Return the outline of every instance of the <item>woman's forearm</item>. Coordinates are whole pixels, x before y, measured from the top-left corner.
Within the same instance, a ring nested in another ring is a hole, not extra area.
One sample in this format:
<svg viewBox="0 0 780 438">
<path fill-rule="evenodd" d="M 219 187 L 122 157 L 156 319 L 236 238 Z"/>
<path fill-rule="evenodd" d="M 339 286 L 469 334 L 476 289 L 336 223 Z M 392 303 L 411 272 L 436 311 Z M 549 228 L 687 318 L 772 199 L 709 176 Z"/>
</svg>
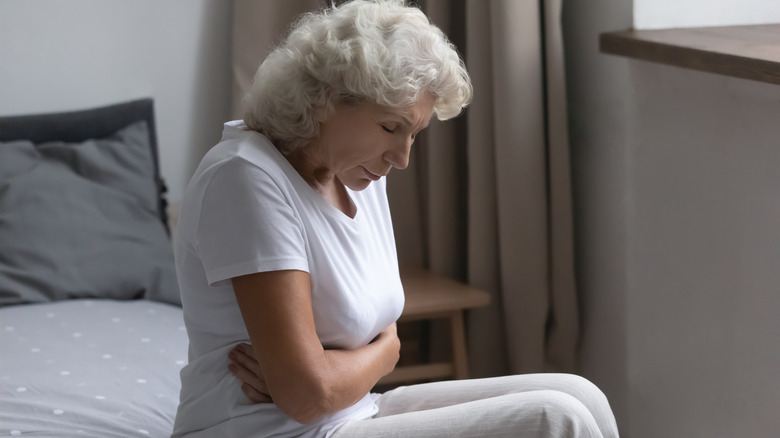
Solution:
<svg viewBox="0 0 780 438">
<path fill-rule="evenodd" d="M 361 398 L 384 376 L 392 372 L 399 358 L 400 343 L 395 331 L 395 323 L 386 330 L 373 342 L 368 345 L 357 350 L 326 350 L 325 353 L 331 365 L 332 374 L 330 378 L 330 385 L 337 398 L 343 398 L 340 404 L 346 404 L 336 409 L 349 406 Z"/>
<path fill-rule="evenodd" d="M 332 413 L 352 405 L 369 392 L 380 378 L 392 371 L 399 357 L 400 344 L 394 323 L 369 344 L 354 350 L 325 350 L 319 340 L 314 322 L 312 307 L 309 274 L 301 271 L 270 271 L 233 278 L 232 283 L 257 363 L 269 395 L 278 408 L 298 422 L 309 423 L 326 414 Z"/>
<path fill-rule="evenodd" d="M 374 342 L 354 350 L 323 350 L 322 363 L 317 367 L 316 386 L 290 384 L 279 396 L 271 395 L 278 407 L 301 423 L 310 423 L 322 416 L 349 407 L 364 397 L 379 380 L 393 370 L 399 358 L 400 342 L 396 334 L 395 323 L 381 334 Z"/>
</svg>

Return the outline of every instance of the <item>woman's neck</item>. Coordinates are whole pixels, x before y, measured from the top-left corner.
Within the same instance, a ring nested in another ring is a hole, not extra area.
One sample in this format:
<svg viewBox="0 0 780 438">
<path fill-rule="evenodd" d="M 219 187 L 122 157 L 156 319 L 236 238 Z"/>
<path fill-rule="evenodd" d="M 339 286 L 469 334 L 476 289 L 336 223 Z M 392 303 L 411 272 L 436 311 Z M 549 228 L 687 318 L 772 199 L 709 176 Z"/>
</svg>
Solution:
<svg viewBox="0 0 780 438">
<path fill-rule="evenodd" d="M 316 151 L 316 146 L 309 144 L 296 150 L 285 156 L 290 163 L 301 176 L 314 190 L 318 191 L 322 187 L 331 186 L 336 179 L 335 174 L 327 166 Z"/>
<path fill-rule="evenodd" d="M 320 158 L 316 152 L 316 147 L 305 146 L 285 156 L 293 167 L 312 189 L 321 195 L 325 200 L 348 216 L 354 218 L 357 209 L 348 194 L 345 187 L 339 180 L 333 171 L 328 168 Z"/>
</svg>

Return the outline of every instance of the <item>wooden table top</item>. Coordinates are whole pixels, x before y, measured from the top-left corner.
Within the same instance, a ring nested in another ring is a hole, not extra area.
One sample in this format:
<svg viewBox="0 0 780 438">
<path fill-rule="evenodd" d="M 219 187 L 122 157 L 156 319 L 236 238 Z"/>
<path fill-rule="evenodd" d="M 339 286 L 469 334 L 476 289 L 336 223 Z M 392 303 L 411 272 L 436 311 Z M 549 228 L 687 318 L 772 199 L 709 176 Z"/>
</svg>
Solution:
<svg viewBox="0 0 780 438">
<path fill-rule="evenodd" d="M 648 61 L 775 84 L 780 84 L 780 24 L 753 25 L 667 29 L 655 30 L 631 30 L 603 33 L 600 37 L 600 48 L 602 52 Z"/>
</svg>

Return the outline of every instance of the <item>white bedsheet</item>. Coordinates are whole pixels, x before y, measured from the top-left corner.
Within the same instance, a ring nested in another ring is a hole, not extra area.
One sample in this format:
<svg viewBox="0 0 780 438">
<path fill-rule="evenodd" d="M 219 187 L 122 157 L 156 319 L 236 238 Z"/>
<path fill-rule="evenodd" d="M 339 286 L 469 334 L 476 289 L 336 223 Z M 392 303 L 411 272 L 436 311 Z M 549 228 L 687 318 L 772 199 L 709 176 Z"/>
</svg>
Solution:
<svg viewBox="0 0 780 438">
<path fill-rule="evenodd" d="M 179 371 L 186 363 L 188 342 L 180 308 L 152 301 L 71 300 L 49 303 L 0 308 L 0 436 L 97 437 L 168 437 L 171 433 L 180 390 Z"/>
</svg>

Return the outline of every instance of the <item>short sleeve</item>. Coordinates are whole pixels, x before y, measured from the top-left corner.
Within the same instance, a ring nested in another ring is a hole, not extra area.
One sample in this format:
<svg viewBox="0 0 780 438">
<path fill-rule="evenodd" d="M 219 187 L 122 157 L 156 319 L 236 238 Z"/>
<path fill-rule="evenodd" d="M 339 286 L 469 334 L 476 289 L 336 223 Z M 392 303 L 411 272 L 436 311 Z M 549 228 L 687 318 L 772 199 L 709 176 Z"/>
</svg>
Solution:
<svg viewBox="0 0 780 438">
<path fill-rule="evenodd" d="M 205 189 L 196 234 L 196 242 L 209 285 L 220 286 L 234 277 L 260 272 L 291 269 L 309 271 L 303 226 L 299 216 L 288 197 L 268 173 L 243 159 L 235 158 L 223 164 L 214 172 Z"/>
</svg>

